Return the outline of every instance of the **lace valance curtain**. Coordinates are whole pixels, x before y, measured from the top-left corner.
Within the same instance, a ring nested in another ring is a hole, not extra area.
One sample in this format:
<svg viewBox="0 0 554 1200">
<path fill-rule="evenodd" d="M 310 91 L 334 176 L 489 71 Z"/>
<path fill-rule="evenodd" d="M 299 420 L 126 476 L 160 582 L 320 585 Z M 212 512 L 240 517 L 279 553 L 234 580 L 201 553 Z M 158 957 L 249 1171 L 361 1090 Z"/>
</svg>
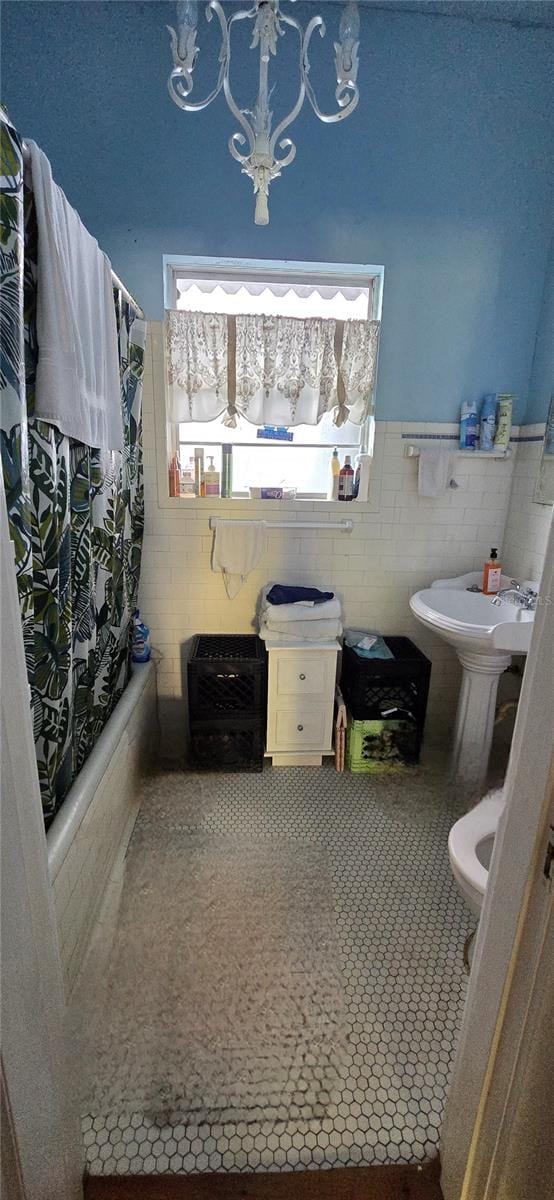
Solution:
<svg viewBox="0 0 554 1200">
<path fill-rule="evenodd" d="M 326 411 L 334 410 L 334 423 L 339 427 L 348 419 L 360 425 L 370 409 L 375 378 L 379 330 L 379 321 L 336 321 L 327 319 L 253 315 L 232 316 L 171 310 L 167 316 L 166 343 L 172 419 L 176 422 L 207 422 L 222 416 L 224 425 L 235 426 L 239 415 L 255 425 L 317 425 Z"/>
</svg>

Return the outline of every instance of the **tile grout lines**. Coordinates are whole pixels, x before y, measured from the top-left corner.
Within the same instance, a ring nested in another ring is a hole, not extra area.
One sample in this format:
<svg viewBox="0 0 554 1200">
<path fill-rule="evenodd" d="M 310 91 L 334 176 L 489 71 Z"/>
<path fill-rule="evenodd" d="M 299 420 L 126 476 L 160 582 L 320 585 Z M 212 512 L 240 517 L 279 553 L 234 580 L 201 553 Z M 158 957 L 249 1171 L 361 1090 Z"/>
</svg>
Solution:
<svg viewBox="0 0 554 1200">
<path fill-rule="evenodd" d="M 436 1156 L 447 1087 L 465 995 L 462 948 L 473 922 L 451 879 L 446 846 L 448 830 L 456 815 L 446 804 L 444 778 L 439 770 L 421 770 L 410 776 L 373 777 L 339 776 L 332 770 L 268 769 L 260 776 L 209 776 L 209 802 L 200 801 L 200 812 L 190 818 L 190 828 L 233 839 L 288 839 L 319 843 L 327 849 L 332 869 L 336 923 L 346 1001 L 348 1044 L 345 1078 L 324 1119 L 244 1122 L 193 1127 L 158 1125 L 140 1113 L 113 1112 L 106 1116 L 84 1116 L 83 1128 L 88 1170 L 93 1174 L 297 1170 L 361 1164 L 422 1161 Z M 159 774 L 161 792 L 178 822 L 185 776 L 174 772 Z"/>
</svg>

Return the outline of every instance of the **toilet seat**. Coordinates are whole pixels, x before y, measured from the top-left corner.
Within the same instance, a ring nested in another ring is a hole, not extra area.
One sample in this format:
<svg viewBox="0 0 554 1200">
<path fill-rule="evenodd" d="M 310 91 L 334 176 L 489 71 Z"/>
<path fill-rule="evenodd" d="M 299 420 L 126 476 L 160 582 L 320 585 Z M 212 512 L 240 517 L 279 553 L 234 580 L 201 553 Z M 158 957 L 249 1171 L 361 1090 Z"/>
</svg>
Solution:
<svg viewBox="0 0 554 1200">
<path fill-rule="evenodd" d="M 487 796 L 455 823 L 450 832 L 448 842 L 448 850 L 452 870 L 460 889 L 476 916 L 480 915 L 489 873 L 477 857 L 477 847 L 486 839 L 495 835 L 505 802 L 501 791 Z"/>
</svg>

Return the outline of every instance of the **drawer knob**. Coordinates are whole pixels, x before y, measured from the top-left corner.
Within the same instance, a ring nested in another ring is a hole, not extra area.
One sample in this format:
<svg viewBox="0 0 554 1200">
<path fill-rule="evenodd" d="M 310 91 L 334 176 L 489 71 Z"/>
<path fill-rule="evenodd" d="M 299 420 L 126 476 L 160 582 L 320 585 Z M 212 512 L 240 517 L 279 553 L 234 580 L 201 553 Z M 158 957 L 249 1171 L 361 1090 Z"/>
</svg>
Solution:
<svg viewBox="0 0 554 1200">
<path fill-rule="evenodd" d="M 297 729 L 298 731 L 302 732 L 304 727 L 303 726 L 302 724 L 298 724 Z"/>
<path fill-rule="evenodd" d="M 300 673 L 299 678 L 299 679 L 303 681 L 306 679 L 306 675 L 304 673 Z"/>
</svg>

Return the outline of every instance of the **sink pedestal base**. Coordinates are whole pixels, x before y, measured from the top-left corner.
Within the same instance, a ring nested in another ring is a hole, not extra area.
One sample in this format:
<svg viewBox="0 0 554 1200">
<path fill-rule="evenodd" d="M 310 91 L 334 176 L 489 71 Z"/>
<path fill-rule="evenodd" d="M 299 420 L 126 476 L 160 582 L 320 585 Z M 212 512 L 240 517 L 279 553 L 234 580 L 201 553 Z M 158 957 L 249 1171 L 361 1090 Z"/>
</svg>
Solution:
<svg viewBox="0 0 554 1200">
<path fill-rule="evenodd" d="M 485 784 L 493 733 L 497 691 L 499 678 L 511 663 L 511 655 L 487 654 L 457 651 L 463 670 L 463 677 L 457 712 L 451 768 L 452 781 L 462 783 L 465 789 L 476 789 Z"/>
</svg>

